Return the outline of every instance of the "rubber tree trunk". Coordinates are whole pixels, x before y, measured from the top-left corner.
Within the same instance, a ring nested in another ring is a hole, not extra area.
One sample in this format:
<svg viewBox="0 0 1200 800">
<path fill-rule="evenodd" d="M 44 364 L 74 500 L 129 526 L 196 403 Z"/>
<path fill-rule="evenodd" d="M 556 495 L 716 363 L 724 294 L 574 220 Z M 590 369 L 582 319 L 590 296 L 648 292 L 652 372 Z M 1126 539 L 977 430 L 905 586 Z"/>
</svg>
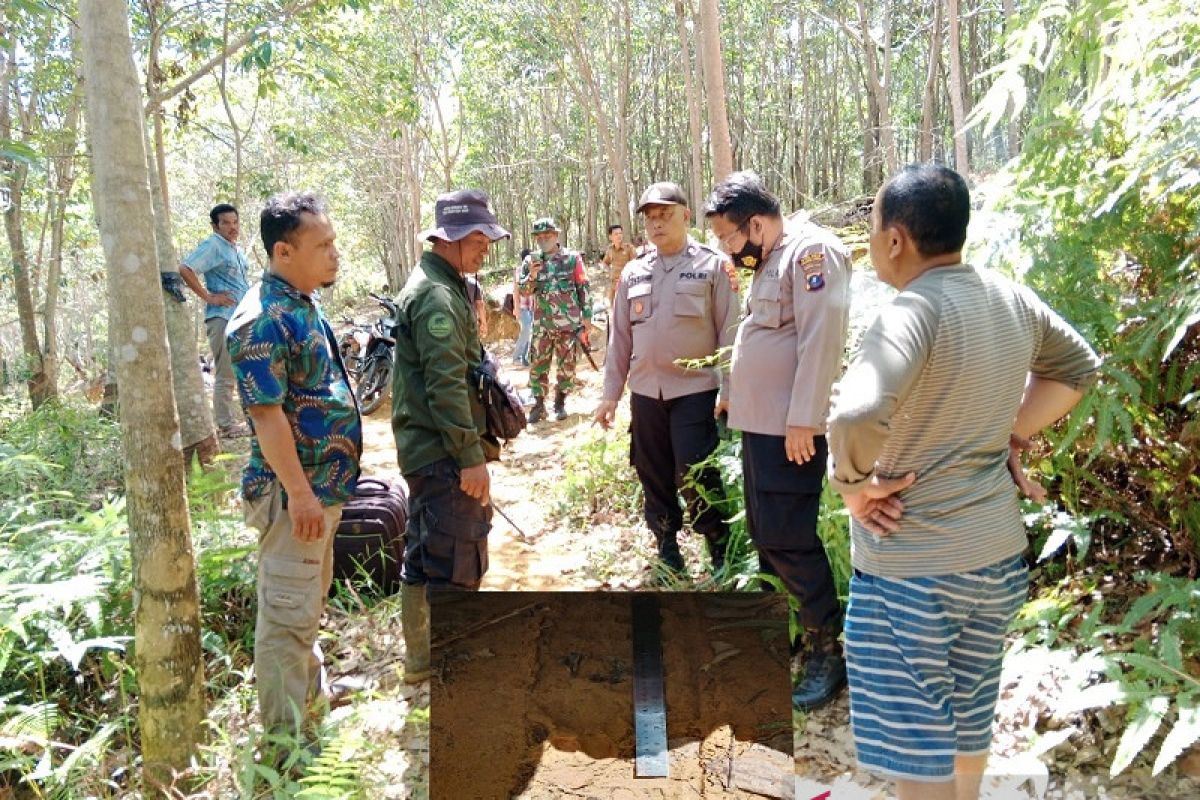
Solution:
<svg viewBox="0 0 1200 800">
<path fill-rule="evenodd" d="M 949 51 L 950 73 L 950 95 L 954 135 L 955 168 L 964 178 L 968 178 L 970 170 L 967 137 L 965 126 L 966 113 L 964 95 L 965 81 L 961 53 L 961 32 L 959 11 L 960 7 L 959 0 L 947 0 L 947 16 L 949 24 L 949 35 L 947 46 Z"/>
<path fill-rule="evenodd" d="M 918 144 L 918 160 L 922 162 L 930 161 L 933 156 L 933 133 L 936 107 L 935 105 L 937 80 L 940 69 L 942 37 L 942 0 L 934 0 L 928 59 L 922 101 L 922 113 Z"/>
<path fill-rule="evenodd" d="M 24 236 L 23 203 L 25 185 L 29 172 L 29 164 L 23 161 L 0 158 L 0 174 L 4 177 L 3 186 L 9 190 L 8 204 L 3 215 L 12 264 L 13 290 L 15 295 L 28 390 L 32 406 L 36 408 L 55 397 L 53 383 L 48 379 L 42 345 L 38 337 L 30 272 L 30 261 Z M 0 141 L 19 140 L 26 137 L 14 136 L 12 110 L 18 66 L 16 36 L 12 35 L 3 54 L 0 54 Z M 4 21 L 0 18 L 0 39 L 6 38 L 9 33 Z"/>
<path fill-rule="evenodd" d="M 724 67 L 720 36 L 720 16 L 717 0 L 700 0 L 701 34 L 708 109 L 713 162 L 713 182 L 719 183 L 734 170 L 733 157 L 726 100 Z"/>
<path fill-rule="evenodd" d="M 690 191 L 689 196 L 694 214 L 699 215 L 706 197 L 703 186 L 703 170 L 700 98 L 696 78 L 696 71 L 692 66 L 691 48 L 687 28 L 688 15 L 684 7 L 683 0 L 674 0 L 674 5 L 680 42 L 685 93 L 687 98 L 689 121 L 689 146 L 690 168 L 689 181 Z"/>
<path fill-rule="evenodd" d="M 171 783 L 173 773 L 185 770 L 200 738 L 205 711 L 198 596 L 183 467 L 157 261 L 143 119 L 125 4 L 102 0 L 80 0 L 79 15 L 84 66 L 87 122 L 93 162 L 93 193 L 107 265 L 110 326 L 120 401 L 134 598 L 135 660 L 144 778 L 148 788 Z"/>
<path fill-rule="evenodd" d="M 1016 112 L 1011 115 L 1008 122 L 1006 139 L 1007 155 L 1011 160 L 1020 154 L 1021 131 L 1020 126 L 1020 113 Z M 1005 33 L 1010 33 L 1017 21 L 1015 6 L 1015 0 L 1003 0 L 1002 4 L 1005 21 Z"/>
<path fill-rule="evenodd" d="M 219 447 L 211 407 L 205 392 L 195 331 L 195 307 L 185 302 L 180 302 L 168 292 L 162 291 L 176 410 L 186 467 L 193 453 L 197 454 L 202 464 L 207 465 L 217 453 Z M 150 173 L 150 184 L 154 209 L 156 253 L 160 273 L 178 273 L 178 256 L 173 246 L 170 223 L 161 189 L 167 182 L 158 178 L 155 157 L 147 160 Z"/>
</svg>

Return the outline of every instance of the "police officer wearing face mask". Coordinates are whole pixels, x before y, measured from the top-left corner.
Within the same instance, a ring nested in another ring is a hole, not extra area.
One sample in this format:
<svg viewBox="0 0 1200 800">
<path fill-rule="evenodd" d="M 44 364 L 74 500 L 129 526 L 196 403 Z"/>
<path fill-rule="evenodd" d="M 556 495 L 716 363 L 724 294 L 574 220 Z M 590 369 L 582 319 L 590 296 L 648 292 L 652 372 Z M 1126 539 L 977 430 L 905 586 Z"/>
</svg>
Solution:
<svg viewBox="0 0 1200 800">
<path fill-rule="evenodd" d="M 706 359 L 732 344 L 737 322 L 737 279 L 727 256 L 688 237 L 689 208 L 680 186 L 665 182 L 652 184 L 641 196 L 638 211 L 645 215 L 645 227 L 655 249 L 625 265 L 616 290 L 602 401 L 595 411 L 595 421 L 607 429 L 613 421 L 618 401 L 628 380 L 631 393 L 631 459 L 645 492 L 645 518 L 656 540 L 659 558 L 668 570 L 682 573 L 684 565 L 676 537 L 684 522 L 678 496 L 682 490 L 693 529 L 706 538 L 714 573 L 723 566 L 728 528 L 719 510 L 701 499 L 685 480 L 691 467 L 711 454 L 719 442 L 714 410 L 726 379 L 719 368 L 685 368 L 678 361 Z M 711 467 L 696 477 L 708 498 L 724 498 L 720 474 Z"/>
<path fill-rule="evenodd" d="M 843 617 L 826 553 L 817 535 L 819 504 L 827 457 L 825 427 L 832 385 L 841 371 L 848 324 L 850 265 L 849 251 L 833 233 L 812 223 L 784 221 L 778 200 L 752 171 L 732 174 L 716 186 L 704 210 L 709 224 L 737 266 L 753 270 L 747 314 L 738 327 L 733 353 L 727 406 L 730 427 L 742 431 L 743 471 L 747 528 L 758 552 L 762 572 L 777 576 L 800 601 L 805 634 L 804 677 L 793 693 L 793 704 L 804 711 L 819 707 L 835 697 L 847 679 L 839 641 Z"/>
</svg>

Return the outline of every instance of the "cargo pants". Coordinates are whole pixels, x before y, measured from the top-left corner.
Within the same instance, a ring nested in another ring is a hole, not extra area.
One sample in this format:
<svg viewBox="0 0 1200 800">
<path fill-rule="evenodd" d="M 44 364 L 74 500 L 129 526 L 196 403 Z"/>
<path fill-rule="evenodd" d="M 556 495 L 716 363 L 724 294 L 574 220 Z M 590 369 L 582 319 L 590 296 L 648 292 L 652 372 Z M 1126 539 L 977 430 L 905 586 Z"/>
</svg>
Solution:
<svg viewBox="0 0 1200 800">
<path fill-rule="evenodd" d="M 276 733 L 298 733 L 302 730 L 311 701 L 325 693 L 326 683 L 322 653 L 317 642 L 320 620 L 332 579 L 332 554 L 334 534 L 341 517 L 341 504 L 324 508 L 325 536 L 315 542 L 301 542 L 293 536 L 291 519 L 284 505 L 284 492 L 277 480 L 266 495 L 245 502 L 245 523 L 259 531 L 259 556 L 254 661 L 260 713 L 265 731 Z"/>
<path fill-rule="evenodd" d="M 530 387 L 535 398 L 546 397 L 549 387 L 552 360 L 557 360 L 556 389 L 558 393 L 567 394 L 575 385 L 577 351 L 578 343 L 571 329 L 535 327 L 530 357 Z"/>
<path fill-rule="evenodd" d="M 212 317 L 205 320 L 206 331 L 213 360 L 213 419 L 218 429 L 224 430 L 240 424 L 244 418 L 236 396 L 236 379 L 233 371 L 231 359 L 226 342 L 226 331 L 229 320 L 221 317 Z"/>
<path fill-rule="evenodd" d="M 410 491 L 410 514 L 407 527 L 402 581 L 410 585 L 426 585 L 433 589 L 477 590 L 488 567 L 488 536 L 491 526 L 492 506 L 485 507 L 460 489 L 460 470 L 452 459 L 446 458 L 404 475 Z"/>
</svg>

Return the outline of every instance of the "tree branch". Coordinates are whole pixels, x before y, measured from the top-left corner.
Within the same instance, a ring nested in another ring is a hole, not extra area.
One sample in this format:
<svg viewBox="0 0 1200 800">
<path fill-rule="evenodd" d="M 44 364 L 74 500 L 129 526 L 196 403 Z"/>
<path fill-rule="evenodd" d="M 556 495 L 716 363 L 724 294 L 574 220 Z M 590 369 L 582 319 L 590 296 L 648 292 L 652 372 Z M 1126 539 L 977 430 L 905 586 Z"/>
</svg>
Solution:
<svg viewBox="0 0 1200 800">
<path fill-rule="evenodd" d="M 144 109 L 147 115 L 151 114 L 165 103 L 184 91 L 218 66 L 224 63 L 229 57 L 249 44 L 269 20 L 265 19 L 260 24 L 253 27 L 240 37 L 227 44 L 220 53 L 216 54 L 190 75 L 180 81 L 169 89 L 165 90 L 150 98 Z M 295 0 L 283 9 L 277 18 L 279 20 L 290 18 L 302 13 L 317 5 L 320 0 Z"/>
</svg>

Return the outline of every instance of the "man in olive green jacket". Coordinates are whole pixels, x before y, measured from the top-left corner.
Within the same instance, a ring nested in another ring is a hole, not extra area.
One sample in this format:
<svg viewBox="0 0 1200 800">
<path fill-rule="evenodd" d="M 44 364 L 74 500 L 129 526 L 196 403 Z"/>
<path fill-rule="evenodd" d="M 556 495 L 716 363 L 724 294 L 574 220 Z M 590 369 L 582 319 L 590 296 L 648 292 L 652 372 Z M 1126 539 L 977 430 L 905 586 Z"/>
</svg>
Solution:
<svg viewBox="0 0 1200 800">
<path fill-rule="evenodd" d="M 485 438 L 484 410 L 469 376 L 482 360 L 478 324 L 467 292 L 466 275 L 478 272 L 494 240 L 510 237 L 491 212 L 486 194 L 478 190 L 461 190 L 440 195 L 435 208 L 436 226 L 420 235 L 431 242 L 398 298 L 392 421 L 399 465 L 410 489 L 410 511 L 402 576 L 402 621 L 406 643 L 405 680 L 411 684 L 426 679 L 429 673 L 428 588 L 477 590 L 488 565 L 487 544 L 491 514 L 487 461 L 499 458 L 498 444 Z"/>
</svg>

